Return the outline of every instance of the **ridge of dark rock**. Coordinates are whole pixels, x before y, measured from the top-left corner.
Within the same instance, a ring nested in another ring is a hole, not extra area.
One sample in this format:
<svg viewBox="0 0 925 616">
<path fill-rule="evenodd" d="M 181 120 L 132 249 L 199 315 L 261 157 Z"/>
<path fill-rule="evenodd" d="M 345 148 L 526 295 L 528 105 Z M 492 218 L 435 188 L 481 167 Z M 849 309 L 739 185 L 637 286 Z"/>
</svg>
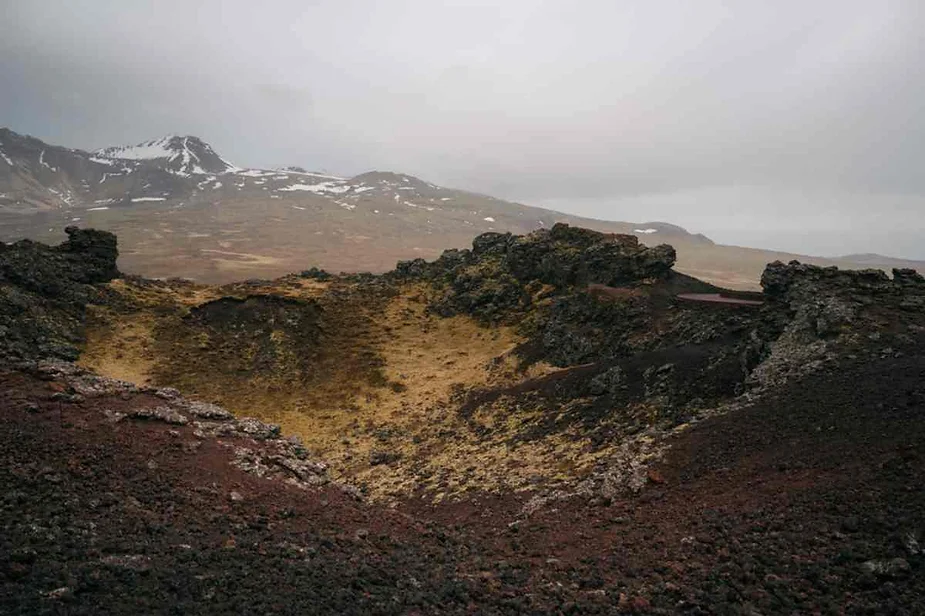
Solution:
<svg viewBox="0 0 925 616">
<path fill-rule="evenodd" d="M 109 281 L 120 275 L 116 265 L 118 253 L 116 236 L 108 232 L 67 227 L 68 240 L 53 248 L 27 239 L 10 245 L 0 244 L 0 350 L 0 359 L 34 360 L 48 358 L 76 359 L 87 302 L 96 291 L 93 285 Z"/>
<path fill-rule="evenodd" d="M 530 283 L 547 284 L 558 288 L 585 287 L 590 284 L 614 286 L 667 277 L 677 257 L 672 246 L 662 245 L 650 248 L 641 245 L 635 236 L 604 233 L 559 223 L 547 230 L 543 229 L 523 236 L 490 232 L 479 235 L 473 241 L 472 250 L 447 250 L 435 261 L 428 263 L 422 259 L 400 262 L 394 271 L 397 276 L 428 279 L 446 285 L 446 296 L 433 307 L 439 314 L 448 315 L 458 312 L 470 313 L 489 320 L 498 320 L 510 315 L 510 311 L 525 307 L 531 301 L 524 286 Z"/>
</svg>

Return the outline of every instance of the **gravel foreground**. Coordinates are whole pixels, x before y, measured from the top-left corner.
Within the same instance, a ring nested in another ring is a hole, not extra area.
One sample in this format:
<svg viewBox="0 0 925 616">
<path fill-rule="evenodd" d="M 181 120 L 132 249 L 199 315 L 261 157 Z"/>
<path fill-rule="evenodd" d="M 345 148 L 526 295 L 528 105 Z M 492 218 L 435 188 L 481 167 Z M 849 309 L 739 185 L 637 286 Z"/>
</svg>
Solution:
<svg viewBox="0 0 925 616">
<path fill-rule="evenodd" d="M 287 613 L 300 614 L 540 614 L 544 613 L 837 614 L 925 614 L 924 495 L 925 371 L 921 340 L 878 361 L 858 360 L 796 382 L 755 406 L 699 423 L 682 433 L 640 494 L 609 502 L 567 499 L 526 516 L 521 495 L 474 495 L 463 501 L 433 505 L 411 500 L 394 509 L 370 505 L 330 481 L 303 482 L 249 472 L 236 463 L 236 450 L 266 448 L 269 436 L 258 433 L 206 434 L 193 422 L 185 424 L 135 411 L 162 406 L 164 399 L 142 390 L 80 396 L 69 379 L 46 371 L 9 371 L 0 376 L 0 577 L 0 612 L 7 614 Z"/>
</svg>

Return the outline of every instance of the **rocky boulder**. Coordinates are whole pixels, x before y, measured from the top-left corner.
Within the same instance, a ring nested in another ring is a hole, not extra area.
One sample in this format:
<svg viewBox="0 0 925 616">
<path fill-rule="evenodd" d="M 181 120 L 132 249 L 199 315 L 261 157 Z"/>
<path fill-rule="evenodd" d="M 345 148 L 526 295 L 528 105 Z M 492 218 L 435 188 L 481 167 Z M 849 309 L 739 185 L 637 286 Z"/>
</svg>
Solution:
<svg viewBox="0 0 925 616">
<path fill-rule="evenodd" d="M 562 292 L 595 284 L 617 286 L 664 278 L 669 275 L 676 258 L 674 248 L 666 245 L 650 248 L 640 245 L 636 236 L 609 234 L 557 223 L 550 229 L 544 229 L 522 236 L 505 233 L 486 233 L 474 238 L 472 250 L 448 250 L 431 264 L 419 259 L 399 263 L 393 274 L 403 278 L 427 279 L 443 286 L 447 294 L 433 306 L 436 312 L 443 315 L 466 313 L 494 321 L 510 316 L 512 311 L 526 307 L 530 300 L 528 289 L 532 284 L 549 285 Z"/>
<path fill-rule="evenodd" d="M 852 353 L 864 352 L 877 356 L 889 352 L 891 345 L 907 342 L 910 335 L 925 328 L 925 280 L 913 270 L 893 269 L 893 279 L 881 270 L 841 270 L 835 267 L 820 267 L 793 261 L 787 264 L 777 261 L 768 265 L 762 276 L 761 283 L 768 301 L 763 310 L 764 326 L 758 336 L 766 341 L 765 358 L 749 379 L 759 389 L 764 389 L 820 368 L 837 360 L 850 347 Z"/>
<path fill-rule="evenodd" d="M 903 286 L 913 286 L 925 283 L 925 278 L 915 270 L 906 268 L 894 268 L 892 271 L 893 275 L 893 279 L 896 284 Z"/>
<path fill-rule="evenodd" d="M 65 229 L 68 239 L 56 248 L 58 252 L 65 255 L 72 267 L 67 268 L 66 275 L 76 282 L 80 282 L 92 284 L 107 282 L 120 276 L 116 263 L 118 255 L 117 240 L 116 236 L 109 232 L 91 229 L 80 229 L 75 226 L 70 226 Z"/>
<path fill-rule="evenodd" d="M 614 286 L 646 279 L 662 278 L 668 274 L 676 259 L 675 251 L 672 247 L 665 245 L 650 249 L 639 244 L 635 236 L 609 234 L 558 224 L 548 231 L 543 230 L 513 240 L 509 244 L 505 259 L 513 275 L 523 281 L 538 280 L 544 283 L 560 286 L 585 286 L 592 283 Z"/>
<path fill-rule="evenodd" d="M 915 309 L 925 297 L 925 279 L 913 270 L 894 269 L 892 279 L 879 269 L 855 270 L 841 270 L 835 267 L 820 267 L 793 261 L 787 264 L 778 261 L 768 264 L 760 282 L 769 301 L 769 309 L 787 320 L 789 329 L 799 326 L 813 338 L 833 337 L 852 329 L 864 329 L 870 319 L 862 318 L 857 328 L 848 326 L 874 310 Z"/>
<path fill-rule="evenodd" d="M 120 275 L 116 265 L 118 253 L 115 235 L 108 232 L 67 227 L 68 240 L 55 248 L 24 239 L 11 245 L 0 244 L 0 359 L 33 360 L 50 357 L 74 359 L 81 339 L 85 307 L 94 292 L 93 284 L 106 282 Z"/>
<path fill-rule="evenodd" d="M 789 296 L 798 296 L 809 292 L 815 294 L 831 294 L 845 292 L 871 294 L 896 293 L 896 282 L 923 280 L 912 270 L 894 270 L 894 275 L 899 272 L 899 278 L 893 281 L 882 270 L 876 269 L 854 270 L 841 270 L 836 267 L 821 267 L 793 261 L 785 264 L 779 260 L 767 265 L 761 279 L 761 285 L 766 295 L 771 298 L 785 298 Z"/>
<path fill-rule="evenodd" d="M 105 231 L 83 230 L 70 226 L 65 230 L 69 238 L 57 247 L 52 247 L 26 239 L 9 245 L 0 244 L 0 284 L 11 284 L 44 297 L 63 297 L 84 292 L 82 285 L 109 281 L 119 275 L 116 263 L 118 254 L 116 236 Z"/>
</svg>

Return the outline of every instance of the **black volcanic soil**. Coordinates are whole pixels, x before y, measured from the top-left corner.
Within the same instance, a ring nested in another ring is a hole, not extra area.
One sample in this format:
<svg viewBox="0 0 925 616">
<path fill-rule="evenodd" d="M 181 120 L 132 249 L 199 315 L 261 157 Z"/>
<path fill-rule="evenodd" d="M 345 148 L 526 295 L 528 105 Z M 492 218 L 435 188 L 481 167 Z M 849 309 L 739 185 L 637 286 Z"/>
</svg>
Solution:
<svg viewBox="0 0 925 616">
<path fill-rule="evenodd" d="M 475 495 L 463 502 L 435 505 L 412 501 L 392 510 L 368 505 L 331 486 L 312 492 L 246 474 L 229 465 L 232 450 L 213 440 L 193 438 L 190 427 L 134 420 L 111 423 L 101 411 L 151 403 L 145 395 L 93 398 L 75 404 L 51 399 L 61 385 L 16 371 L 0 375 L 0 614 L 278 613 L 309 614 L 561 613 L 820 614 L 925 614 L 925 559 L 921 552 L 925 527 L 925 344 L 917 343 L 856 359 L 791 384 L 755 406 L 698 423 L 681 434 L 641 494 L 607 503 L 565 500 L 524 518 L 521 497 Z"/>
</svg>

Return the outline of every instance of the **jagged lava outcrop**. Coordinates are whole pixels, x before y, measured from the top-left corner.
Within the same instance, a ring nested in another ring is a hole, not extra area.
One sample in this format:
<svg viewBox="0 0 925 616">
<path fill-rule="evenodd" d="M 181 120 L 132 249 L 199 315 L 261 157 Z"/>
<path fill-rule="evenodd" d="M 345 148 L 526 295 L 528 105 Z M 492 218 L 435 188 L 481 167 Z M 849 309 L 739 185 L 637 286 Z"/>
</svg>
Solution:
<svg viewBox="0 0 925 616">
<path fill-rule="evenodd" d="M 0 248 L 0 408 L 4 415 L 0 471 L 0 606 L 7 612 L 139 613 L 173 607 L 196 613 L 247 611 L 342 613 L 671 613 L 916 612 L 924 592 L 920 483 L 925 475 L 925 372 L 925 281 L 913 271 L 857 272 L 774 262 L 765 269 L 764 292 L 744 304 L 683 301 L 678 296 L 730 293 L 674 271 L 670 246 L 641 247 L 636 239 L 559 225 L 523 236 L 490 233 L 433 261 L 412 260 L 383 275 L 332 275 L 316 268 L 274 280 L 215 286 L 117 276 L 115 237 L 74 227 L 58 248 L 22 242 Z"/>
</svg>

